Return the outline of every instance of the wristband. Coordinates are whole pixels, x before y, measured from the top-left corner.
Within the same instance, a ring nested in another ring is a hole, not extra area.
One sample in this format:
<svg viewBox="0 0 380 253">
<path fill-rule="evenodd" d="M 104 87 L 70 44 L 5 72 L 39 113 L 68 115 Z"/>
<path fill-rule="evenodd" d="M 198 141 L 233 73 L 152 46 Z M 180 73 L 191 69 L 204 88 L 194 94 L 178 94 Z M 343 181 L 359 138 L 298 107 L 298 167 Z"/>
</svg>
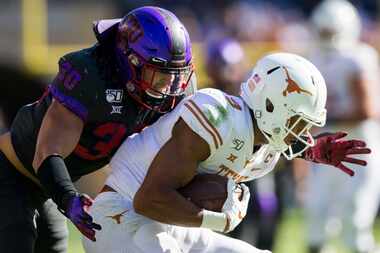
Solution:
<svg viewBox="0 0 380 253">
<path fill-rule="evenodd" d="M 66 209 L 67 202 L 70 197 L 77 194 L 77 191 L 74 186 L 65 164 L 63 158 L 58 155 L 50 155 L 44 160 L 40 166 L 37 171 L 37 175 L 43 187 L 46 192 L 53 200 L 57 205 L 59 209 L 64 210 Z"/>
<path fill-rule="evenodd" d="M 202 223 L 200 227 L 205 228 L 207 228 L 215 231 L 224 232 L 226 228 L 227 222 L 227 215 L 224 213 L 219 212 L 215 212 L 203 209 L 202 212 L 203 216 L 202 221 Z"/>
</svg>

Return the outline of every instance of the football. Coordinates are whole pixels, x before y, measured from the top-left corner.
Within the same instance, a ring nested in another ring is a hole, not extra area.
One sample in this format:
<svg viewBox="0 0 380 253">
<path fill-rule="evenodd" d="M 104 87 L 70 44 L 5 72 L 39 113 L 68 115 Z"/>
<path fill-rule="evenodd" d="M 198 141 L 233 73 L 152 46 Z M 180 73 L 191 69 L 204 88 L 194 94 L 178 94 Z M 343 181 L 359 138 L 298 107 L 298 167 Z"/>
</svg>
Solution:
<svg viewBox="0 0 380 253">
<path fill-rule="evenodd" d="M 197 174 L 187 185 L 177 190 L 184 196 L 199 207 L 202 208 L 213 211 L 220 212 L 222 208 L 227 197 L 227 186 L 228 178 L 226 177 L 214 174 Z"/>
</svg>

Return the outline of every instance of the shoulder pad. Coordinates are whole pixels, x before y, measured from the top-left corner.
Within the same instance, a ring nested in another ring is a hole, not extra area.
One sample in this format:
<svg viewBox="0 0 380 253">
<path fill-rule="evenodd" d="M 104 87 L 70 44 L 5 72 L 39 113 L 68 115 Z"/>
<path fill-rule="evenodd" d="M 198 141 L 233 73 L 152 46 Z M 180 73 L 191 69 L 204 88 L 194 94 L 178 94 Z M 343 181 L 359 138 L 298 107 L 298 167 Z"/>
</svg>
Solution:
<svg viewBox="0 0 380 253">
<path fill-rule="evenodd" d="M 186 99 L 183 104 L 184 108 L 181 115 L 183 119 L 192 130 L 208 142 L 212 152 L 222 146 L 224 141 L 228 136 L 231 130 L 232 124 L 233 124 L 231 115 L 232 111 L 230 104 L 226 98 L 227 94 L 219 90 L 208 88 L 210 89 L 203 89 L 198 91 L 192 96 Z"/>
<path fill-rule="evenodd" d="M 118 25 L 121 20 L 122 19 L 103 19 L 105 20 L 100 20 L 93 22 L 93 29 L 96 39 L 100 42 L 98 43 L 102 43 L 109 40 L 110 36 L 111 37 Z"/>
<path fill-rule="evenodd" d="M 78 51 L 64 55 L 59 61 L 59 71 L 55 78 L 49 87 L 49 90 L 53 97 L 69 109 L 83 120 L 85 121 L 89 113 L 89 109 L 93 106 L 95 97 L 92 93 L 96 92 L 94 87 L 97 75 L 95 75 L 96 71 L 96 67 L 95 60 L 90 55 L 90 48 Z"/>
</svg>

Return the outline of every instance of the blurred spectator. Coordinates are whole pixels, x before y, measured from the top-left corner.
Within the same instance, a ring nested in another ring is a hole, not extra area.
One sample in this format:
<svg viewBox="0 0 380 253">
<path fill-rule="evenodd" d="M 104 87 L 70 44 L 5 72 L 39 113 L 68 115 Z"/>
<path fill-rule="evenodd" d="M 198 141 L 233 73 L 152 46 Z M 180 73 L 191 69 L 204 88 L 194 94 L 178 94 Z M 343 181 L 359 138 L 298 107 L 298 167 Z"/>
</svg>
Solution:
<svg viewBox="0 0 380 253">
<path fill-rule="evenodd" d="M 360 20 L 356 9 L 348 2 L 344 0 L 326 0 L 319 5 L 313 13 L 311 20 L 316 32 L 316 47 L 309 54 L 311 60 L 320 70 L 325 77 L 328 90 L 328 98 L 327 102 L 328 118 L 325 130 L 330 131 L 343 130 L 349 133 L 350 138 L 358 138 L 364 140 L 372 150 L 372 155 L 367 157 L 368 164 L 367 168 L 356 167 L 356 174 L 353 178 L 349 178 L 344 174 L 325 165 L 313 164 L 310 179 L 307 184 L 306 210 L 308 226 L 308 237 L 309 253 L 315 253 L 320 252 L 327 241 L 329 234 L 341 232 L 345 245 L 353 252 L 372 252 L 375 246 L 375 242 L 372 233 L 372 227 L 379 203 L 380 191 L 380 159 L 380 129 L 377 121 L 378 107 L 375 102 L 380 93 L 377 91 L 379 83 L 378 74 L 378 57 L 376 51 L 370 46 L 359 41 L 360 33 Z"/>
<path fill-rule="evenodd" d="M 255 5 L 245 2 L 236 1 L 225 9 L 224 22 L 226 28 L 237 38 L 242 41 L 257 41 L 261 42 L 266 41 L 274 41 L 277 31 L 281 28 L 282 18 L 280 11 L 268 2 L 261 4 L 255 4 Z"/>
<path fill-rule="evenodd" d="M 205 1 L 199 0 L 161 0 L 157 1 L 151 0 L 138 1 L 116 0 L 115 1 L 117 12 L 121 14 L 129 11 L 134 8 L 146 5 L 152 5 L 164 8 L 174 12 L 179 16 L 190 34 L 193 41 L 198 40 L 203 40 L 203 34 L 206 34 L 215 27 L 218 27 L 222 21 L 223 17 L 222 12 L 223 14 L 225 7 L 230 3 L 235 1 L 233 0 Z"/>
<path fill-rule="evenodd" d="M 205 64 L 206 72 L 212 83 L 208 85 L 222 90 L 230 94 L 239 95 L 241 82 L 243 81 L 247 73 L 247 64 L 243 49 L 237 41 L 231 38 L 212 38 L 206 45 Z"/>
</svg>

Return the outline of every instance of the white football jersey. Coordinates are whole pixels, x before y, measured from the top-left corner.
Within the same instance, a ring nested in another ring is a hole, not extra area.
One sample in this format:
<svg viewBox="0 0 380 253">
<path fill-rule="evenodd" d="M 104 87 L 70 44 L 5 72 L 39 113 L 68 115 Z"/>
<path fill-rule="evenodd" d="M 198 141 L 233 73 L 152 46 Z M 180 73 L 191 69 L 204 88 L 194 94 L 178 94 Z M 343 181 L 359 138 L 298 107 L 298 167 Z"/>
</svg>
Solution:
<svg viewBox="0 0 380 253">
<path fill-rule="evenodd" d="M 272 170 L 280 157 L 280 153 L 273 150 L 267 145 L 263 145 L 253 155 L 254 143 L 254 132 L 251 115 L 247 106 L 239 97 L 231 96 L 221 91 L 209 88 L 197 91 L 194 95 L 186 98 L 170 113 L 163 116 L 153 125 L 144 129 L 140 134 L 135 134 L 126 139 L 110 162 L 112 172 L 105 183 L 126 197 L 133 198 L 142 183 L 152 161 L 160 149 L 171 137 L 172 128 L 177 121 L 181 117 L 189 127 L 209 144 L 210 150 L 210 156 L 198 165 L 197 172 L 202 173 L 219 174 L 233 179 L 237 182 L 248 181 L 263 176 Z"/>
</svg>

